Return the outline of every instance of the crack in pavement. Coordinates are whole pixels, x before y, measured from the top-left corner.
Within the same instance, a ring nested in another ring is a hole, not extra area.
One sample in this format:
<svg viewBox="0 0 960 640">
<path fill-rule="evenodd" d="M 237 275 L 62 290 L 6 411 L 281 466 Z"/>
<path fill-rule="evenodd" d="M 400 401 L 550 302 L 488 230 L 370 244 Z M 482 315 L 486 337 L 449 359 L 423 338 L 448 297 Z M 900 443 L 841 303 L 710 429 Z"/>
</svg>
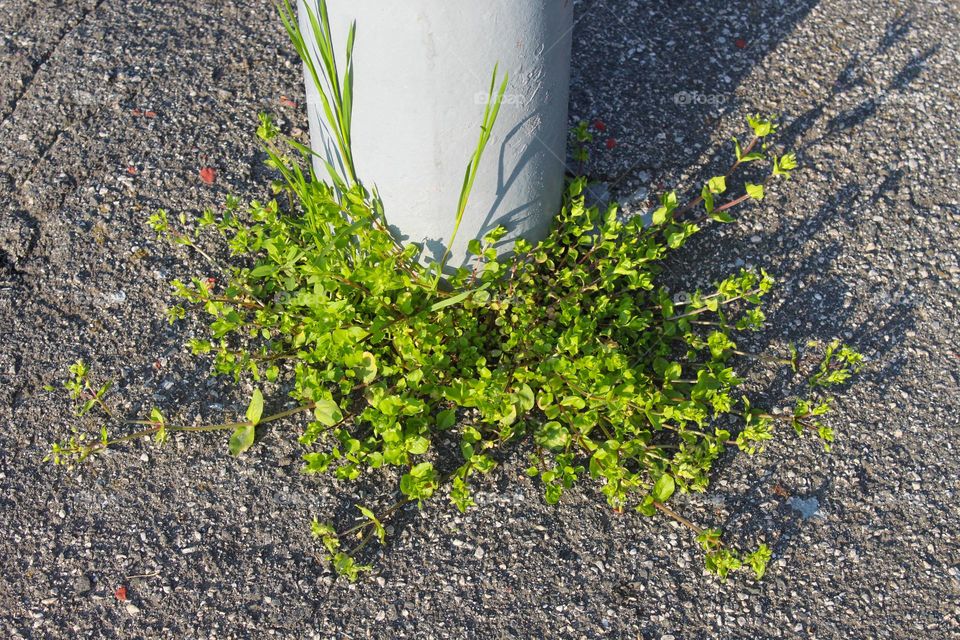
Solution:
<svg viewBox="0 0 960 640">
<path fill-rule="evenodd" d="M 99 9 L 105 0 L 97 0 L 92 7 L 82 13 L 78 20 L 63 32 L 49 50 L 40 56 L 38 60 L 30 64 L 32 72 L 24 79 L 20 79 L 23 85 L 22 89 L 12 100 L 9 113 L 0 122 L 0 128 L 6 125 L 16 112 L 20 102 L 35 82 L 41 69 L 53 56 L 60 48 L 64 40 L 86 21 L 88 17 Z"/>
</svg>

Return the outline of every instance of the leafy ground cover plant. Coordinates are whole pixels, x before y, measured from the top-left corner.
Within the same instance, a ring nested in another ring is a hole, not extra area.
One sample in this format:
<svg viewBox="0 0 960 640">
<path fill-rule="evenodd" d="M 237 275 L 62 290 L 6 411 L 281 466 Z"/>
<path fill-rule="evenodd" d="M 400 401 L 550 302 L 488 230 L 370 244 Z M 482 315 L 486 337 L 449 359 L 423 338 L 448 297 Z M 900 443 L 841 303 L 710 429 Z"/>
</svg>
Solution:
<svg viewBox="0 0 960 640">
<path fill-rule="evenodd" d="M 208 258 L 218 285 L 204 274 L 171 284 L 179 303 L 168 310 L 171 323 L 195 312 L 207 318 L 208 337 L 188 342 L 193 354 L 212 358 L 213 372 L 256 387 L 243 420 L 200 426 L 172 425 L 157 407 L 145 419 L 122 421 L 104 401 L 110 387 L 93 385 L 87 366 L 77 362 L 65 386 L 83 417 L 103 410 L 96 431 L 78 426 L 67 440 L 53 445 L 49 460 L 70 465 L 108 448 L 146 437 L 161 443 L 178 432 L 229 431 L 229 453 L 240 456 L 254 444 L 257 427 L 309 415 L 300 437 L 305 474 L 331 473 L 341 481 L 356 481 L 367 468 L 396 468 L 399 499 L 381 512 L 358 504 L 359 522 L 340 528 L 319 519 L 310 527 L 336 571 L 354 581 L 368 567 L 356 559 L 371 541 L 385 542 L 385 521 L 407 504 L 443 497 L 461 511 L 472 507 L 471 480 L 496 468 L 499 452 L 527 441 L 534 446 L 527 473 L 541 482 L 546 501 L 553 504 L 584 477 L 599 482 L 610 507 L 666 516 L 689 528 L 704 551 L 706 568 L 722 578 L 744 566 L 760 578 L 772 553 L 764 544 L 747 553 L 724 543 L 720 530 L 698 526 L 668 506 L 675 493 L 707 491 L 715 462 L 730 446 L 753 455 L 782 427 L 820 438 L 827 450 L 835 434 L 821 419 L 831 408 L 830 388 L 843 383 L 861 366 L 862 357 L 844 344 L 831 343 L 814 359 L 814 343 L 781 355 L 749 354 L 737 347 L 738 336 L 764 326 L 762 299 L 775 283 L 765 271 L 743 270 L 678 300 L 659 282 L 664 259 L 709 223 L 731 223 L 735 206 L 764 200 L 770 181 L 789 178 L 797 159 L 768 142 L 778 126 L 772 118 L 750 117 L 751 139 L 743 146 L 734 139 L 734 161 L 684 203 L 675 191 L 664 194 L 651 219 L 622 220 L 615 205 L 603 209 L 585 204 L 585 178 L 572 179 L 548 238 L 502 247 L 503 227 L 470 242 L 471 266 L 444 270 L 445 261 L 426 263 L 419 246 L 399 244 L 388 230 L 383 204 L 357 177 L 350 155 L 353 28 L 350 33 L 345 74 L 338 71 L 323 1 L 309 16 L 315 43 L 307 44 L 288 3 L 281 6 L 282 19 L 321 94 L 325 114 L 341 148 L 345 170 L 328 164 L 329 183 L 312 171 L 312 151 L 281 133 L 268 116 L 262 115 L 258 132 L 276 176 L 273 199 L 244 206 L 229 198 L 221 214 L 208 211 L 194 221 L 157 211 L 148 222 L 159 234 Z M 748 357 L 807 378 L 807 393 L 786 412 L 761 411 L 742 392 L 736 365 Z M 454 235 L 506 87 L 494 73 L 478 148 L 468 164 Z M 262 388 L 286 391 L 296 405 L 268 415 Z M 230 262 L 217 262 L 202 248 L 211 238 L 229 247 Z M 585 125 L 575 130 L 576 158 L 586 161 L 590 132 Z M 435 453 L 448 443 L 460 452 L 455 462 Z M 734 180 L 748 165 L 759 177 L 755 182 Z"/>
</svg>

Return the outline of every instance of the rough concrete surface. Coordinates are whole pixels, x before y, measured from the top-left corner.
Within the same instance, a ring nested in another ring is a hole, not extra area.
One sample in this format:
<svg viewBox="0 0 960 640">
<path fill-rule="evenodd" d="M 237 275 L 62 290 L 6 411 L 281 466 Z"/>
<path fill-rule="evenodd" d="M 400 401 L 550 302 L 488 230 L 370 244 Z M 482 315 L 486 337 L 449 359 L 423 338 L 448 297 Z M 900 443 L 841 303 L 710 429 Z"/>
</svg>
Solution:
<svg viewBox="0 0 960 640">
<path fill-rule="evenodd" d="M 785 434 L 759 456 L 729 455 L 718 465 L 711 493 L 677 499 L 677 508 L 695 520 L 724 527 L 735 541 L 765 540 L 775 552 L 767 577 L 759 583 L 740 576 L 722 583 L 706 575 L 689 532 L 661 519 L 613 514 L 591 488 L 578 489 L 550 508 L 522 472 L 522 454 L 502 465 L 481 488 L 478 507 L 462 516 L 442 502 L 402 513 L 372 577 L 354 585 L 336 580 L 316 559 L 306 526 L 313 515 L 348 517 L 354 499 L 383 497 L 384 478 L 371 476 L 352 486 L 299 474 L 294 432 L 274 431 L 239 461 L 228 456 L 222 436 L 179 437 L 164 449 L 132 444 L 73 472 L 40 463 L 51 441 L 67 431 L 68 404 L 39 389 L 81 356 L 117 383 L 116 399 L 132 415 L 156 403 L 183 419 L 214 419 L 242 412 L 242 395 L 184 354 L 182 343 L 200 327 L 164 322 L 167 279 L 207 271 L 195 256 L 159 245 L 143 221 L 157 206 L 193 215 L 233 192 L 244 198 L 266 197 L 269 177 L 253 138 L 257 111 L 274 111 L 287 131 L 304 127 L 300 73 L 268 1 L 154 2 L 131 0 L 0 0 L 0 636 L 13 638 L 300 638 L 960 638 L 960 452 L 958 244 L 960 240 L 960 6 L 956 1 L 760 0 L 727 3 L 582 0 L 577 6 L 572 116 L 603 122 L 589 174 L 632 211 L 642 211 L 661 187 L 688 187 L 730 152 L 729 136 L 744 135 L 743 115 L 756 110 L 782 113 L 781 143 L 796 150 L 804 167 L 734 224 L 701 233 L 670 266 L 675 282 L 701 286 L 744 264 L 764 266 L 780 280 L 768 312 L 771 327 L 746 347 L 781 348 L 793 339 L 842 337 L 870 356 L 868 369 L 839 399 L 833 454 Z M 784 381 L 760 375 L 751 390 L 771 402 L 783 401 Z M 213 186 L 198 177 L 206 165 L 217 171 Z"/>
</svg>

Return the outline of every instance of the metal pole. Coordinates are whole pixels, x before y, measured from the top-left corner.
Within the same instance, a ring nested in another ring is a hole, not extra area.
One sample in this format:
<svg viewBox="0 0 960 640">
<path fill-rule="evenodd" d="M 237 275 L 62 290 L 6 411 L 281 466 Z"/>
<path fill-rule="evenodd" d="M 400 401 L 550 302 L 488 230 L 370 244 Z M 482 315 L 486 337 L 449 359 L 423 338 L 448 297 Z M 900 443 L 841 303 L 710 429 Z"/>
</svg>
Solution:
<svg viewBox="0 0 960 640">
<path fill-rule="evenodd" d="M 327 0 L 337 54 L 342 58 L 349 26 L 356 19 L 353 153 L 358 174 L 368 187 L 376 185 L 384 201 L 388 222 L 401 240 L 423 244 L 426 259 L 439 259 L 452 233 L 464 173 L 478 137 L 494 65 L 511 76 L 500 115 L 482 162 L 449 264 L 465 264 L 467 243 L 501 224 L 510 231 L 504 243 L 521 236 L 534 242 L 544 236 L 560 205 L 565 169 L 573 0 Z M 338 159 L 319 107 L 315 87 L 306 82 L 312 146 L 337 165 Z M 301 28 L 310 34 L 302 4 L 316 0 L 300 0 Z M 326 168 L 317 166 L 318 175 L 326 176 Z"/>
</svg>

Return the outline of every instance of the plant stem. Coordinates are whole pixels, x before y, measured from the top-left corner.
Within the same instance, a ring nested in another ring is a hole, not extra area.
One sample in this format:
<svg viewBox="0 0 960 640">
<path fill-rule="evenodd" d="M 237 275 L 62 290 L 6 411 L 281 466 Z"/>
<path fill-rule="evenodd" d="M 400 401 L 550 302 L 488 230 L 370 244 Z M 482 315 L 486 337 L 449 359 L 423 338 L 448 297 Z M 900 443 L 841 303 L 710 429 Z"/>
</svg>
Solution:
<svg viewBox="0 0 960 640">
<path fill-rule="evenodd" d="M 171 433 L 198 433 L 231 430 L 252 425 L 250 421 L 238 421 L 207 425 L 171 425 L 161 424 L 152 420 L 125 420 L 123 424 L 140 425 L 150 425 L 148 429 L 143 429 L 134 433 L 93 444 L 81 450 L 82 456 L 85 457 L 113 446 L 129 442 L 153 435 L 163 431 Z M 265 424 L 280 420 L 312 409 L 316 406 L 313 401 L 263 418 L 257 424 Z"/>
<path fill-rule="evenodd" d="M 702 307 L 693 311 L 678 315 L 673 316 L 666 321 L 674 321 L 712 311 L 706 307 Z M 762 291 L 758 288 L 720 302 L 721 305 L 726 305 L 736 301 L 761 292 Z"/>
<path fill-rule="evenodd" d="M 691 210 L 699 204 L 703 199 L 702 195 L 698 195 L 685 205 L 675 211 L 675 216 Z M 742 156 L 748 155 L 756 145 L 761 138 L 755 136 L 747 146 L 747 147 L 742 150 Z M 737 160 L 732 164 L 724 175 L 724 178 L 729 178 L 742 163 L 742 160 Z M 724 209 L 716 209 L 717 212 Z"/>
<path fill-rule="evenodd" d="M 730 349 L 730 352 L 737 355 L 753 358 L 758 360 L 780 364 L 792 365 L 792 360 L 779 358 L 748 352 L 746 352 L 734 349 Z"/>
<path fill-rule="evenodd" d="M 693 531 L 696 535 L 700 535 L 703 531 L 703 529 L 664 504 L 656 501 L 653 504 L 655 508 L 686 527 Z"/>
</svg>

